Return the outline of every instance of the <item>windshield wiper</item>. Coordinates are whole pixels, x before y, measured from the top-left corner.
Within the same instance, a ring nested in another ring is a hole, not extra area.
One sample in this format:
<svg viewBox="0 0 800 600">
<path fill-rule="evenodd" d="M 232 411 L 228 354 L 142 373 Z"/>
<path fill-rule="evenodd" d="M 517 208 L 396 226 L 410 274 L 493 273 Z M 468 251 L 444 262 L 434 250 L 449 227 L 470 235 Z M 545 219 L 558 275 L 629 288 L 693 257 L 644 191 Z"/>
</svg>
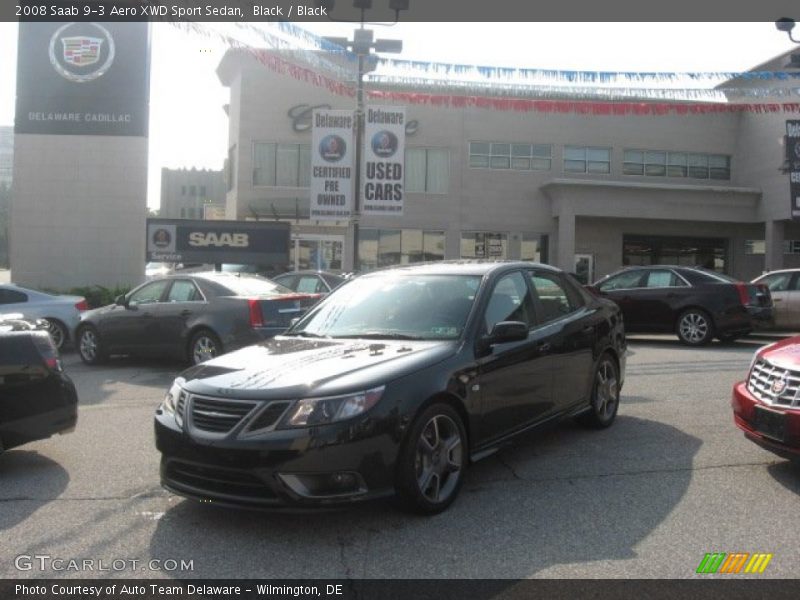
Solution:
<svg viewBox="0 0 800 600">
<path fill-rule="evenodd" d="M 393 332 L 370 331 L 362 333 L 340 335 L 332 336 L 338 339 L 357 338 L 368 339 L 405 340 L 420 340 L 422 337 L 405 334 Z"/>
</svg>

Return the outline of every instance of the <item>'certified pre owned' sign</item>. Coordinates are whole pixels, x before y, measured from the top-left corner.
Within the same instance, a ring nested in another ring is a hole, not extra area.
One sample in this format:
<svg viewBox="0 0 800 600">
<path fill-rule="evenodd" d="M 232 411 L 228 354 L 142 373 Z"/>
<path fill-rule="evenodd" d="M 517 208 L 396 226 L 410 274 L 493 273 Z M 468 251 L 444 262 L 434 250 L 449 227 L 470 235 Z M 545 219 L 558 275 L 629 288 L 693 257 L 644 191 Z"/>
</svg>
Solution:
<svg viewBox="0 0 800 600">
<path fill-rule="evenodd" d="M 401 107 L 371 106 L 366 109 L 365 122 L 364 167 L 364 180 L 362 190 L 363 205 L 361 213 L 376 215 L 403 215 L 404 197 L 405 109 Z"/>
<path fill-rule="evenodd" d="M 234 221 L 214 221 L 167 219 L 147 219 L 147 260 L 157 262 L 173 262 L 218 264 L 223 263 L 273 265 L 279 268 L 289 264 L 290 227 L 288 223 Z"/>
</svg>

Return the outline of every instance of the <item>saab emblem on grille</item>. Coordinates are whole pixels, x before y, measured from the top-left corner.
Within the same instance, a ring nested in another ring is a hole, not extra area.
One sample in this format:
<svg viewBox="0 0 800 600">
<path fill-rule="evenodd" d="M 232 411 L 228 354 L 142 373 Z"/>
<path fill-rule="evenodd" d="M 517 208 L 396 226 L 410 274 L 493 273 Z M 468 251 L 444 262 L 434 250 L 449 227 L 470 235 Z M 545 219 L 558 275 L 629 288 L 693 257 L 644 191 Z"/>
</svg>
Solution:
<svg viewBox="0 0 800 600">
<path fill-rule="evenodd" d="M 772 393 L 776 395 L 780 395 L 786 388 L 787 385 L 786 374 L 783 374 L 780 378 L 775 380 L 772 385 L 771 388 Z"/>
</svg>

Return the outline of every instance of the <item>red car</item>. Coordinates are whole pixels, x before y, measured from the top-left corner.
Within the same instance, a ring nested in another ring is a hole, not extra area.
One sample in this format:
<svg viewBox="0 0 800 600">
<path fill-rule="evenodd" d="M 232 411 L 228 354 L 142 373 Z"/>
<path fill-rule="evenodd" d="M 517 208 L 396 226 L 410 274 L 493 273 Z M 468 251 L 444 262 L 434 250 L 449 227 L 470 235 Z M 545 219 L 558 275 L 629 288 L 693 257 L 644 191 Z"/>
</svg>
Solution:
<svg viewBox="0 0 800 600">
<path fill-rule="evenodd" d="M 746 437 L 760 446 L 782 457 L 800 461 L 800 335 L 764 347 L 756 352 L 750 367 L 747 380 L 737 383 L 734 387 L 732 397 L 735 424 L 743 431 Z"/>
</svg>

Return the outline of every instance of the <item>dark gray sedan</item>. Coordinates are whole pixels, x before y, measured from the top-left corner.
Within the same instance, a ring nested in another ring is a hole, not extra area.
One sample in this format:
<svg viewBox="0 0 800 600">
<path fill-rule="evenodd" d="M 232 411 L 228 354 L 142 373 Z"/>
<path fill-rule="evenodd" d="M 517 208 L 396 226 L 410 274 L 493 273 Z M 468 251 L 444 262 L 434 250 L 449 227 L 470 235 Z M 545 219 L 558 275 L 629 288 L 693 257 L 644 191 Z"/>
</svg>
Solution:
<svg viewBox="0 0 800 600">
<path fill-rule="evenodd" d="M 124 296 L 117 297 L 115 304 L 83 313 L 77 332 L 78 350 L 82 360 L 88 364 L 97 364 L 113 354 L 126 354 L 175 357 L 196 364 L 223 353 L 264 340 L 284 331 L 294 318 L 298 317 L 319 300 L 320 295 L 295 293 L 265 278 L 238 274 L 211 272 L 173 275 L 146 282 Z"/>
</svg>

